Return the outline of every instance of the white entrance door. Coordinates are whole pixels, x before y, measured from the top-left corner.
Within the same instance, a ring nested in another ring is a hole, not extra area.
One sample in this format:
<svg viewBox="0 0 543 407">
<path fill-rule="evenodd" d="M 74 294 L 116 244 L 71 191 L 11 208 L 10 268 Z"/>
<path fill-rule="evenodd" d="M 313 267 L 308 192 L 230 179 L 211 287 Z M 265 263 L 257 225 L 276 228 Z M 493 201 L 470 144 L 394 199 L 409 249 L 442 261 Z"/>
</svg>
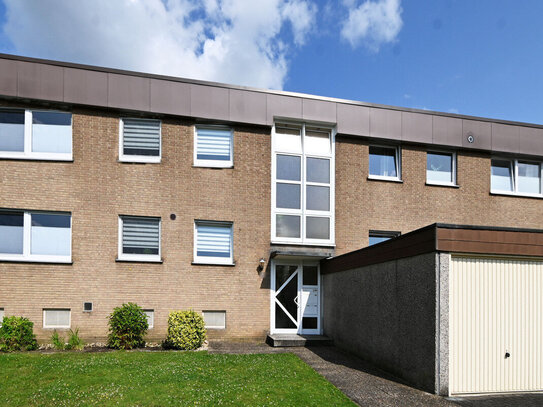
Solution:
<svg viewBox="0 0 543 407">
<path fill-rule="evenodd" d="M 271 333 L 316 334 L 321 334 L 320 311 L 320 276 L 318 263 L 298 261 L 275 261 L 272 268 L 271 295 Z"/>
</svg>

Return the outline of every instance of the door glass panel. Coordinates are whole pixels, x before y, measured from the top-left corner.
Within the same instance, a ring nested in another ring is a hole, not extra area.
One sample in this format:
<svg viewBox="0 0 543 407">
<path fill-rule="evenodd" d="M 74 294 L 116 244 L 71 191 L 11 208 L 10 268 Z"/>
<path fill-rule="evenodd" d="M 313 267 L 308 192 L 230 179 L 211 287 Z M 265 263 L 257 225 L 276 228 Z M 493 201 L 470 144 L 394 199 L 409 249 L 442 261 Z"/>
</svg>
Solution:
<svg viewBox="0 0 543 407">
<path fill-rule="evenodd" d="M 303 317 L 302 320 L 302 328 L 305 329 L 317 329 L 318 327 L 318 319 L 315 317 Z"/>
<path fill-rule="evenodd" d="M 306 188 L 306 192 L 307 196 L 306 201 L 306 209 L 310 210 L 329 211 L 330 209 L 330 187 L 316 186 L 308 185 Z"/>
<path fill-rule="evenodd" d="M 281 289 L 283 285 L 288 279 L 292 275 L 296 273 L 297 266 L 276 265 L 276 290 L 282 289 L 276 295 L 277 302 L 278 300 L 284 308 L 280 307 L 276 302 L 275 323 L 275 327 L 278 329 L 283 329 L 296 328 L 296 324 L 291 320 L 297 321 L 298 307 L 294 300 L 295 300 L 298 295 L 298 279 L 296 275 Z M 283 308 L 288 312 L 288 316 L 283 309 Z"/>
<path fill-rule="evenodd" d="M 306 163 L 307 181 L 310 182 L 326 183 L 330 183 L 330 159 L 311 158 L 307 157 Z"/>
<path fill-rule="evenodd" d="M 303 266 L 303 284 L 304 286 L 309 285 L 318 285 L 318 274 L 317 270 L 318 270 L 317 266 Z"/>
<path fill-rule="evenodd" d="M 301 189 L 299 184 L 294 184 L 276 183 L 276 207 L 279 208 L 300 209 L 301 207 L 300 191 Z"/>
<path fill-rule="evenodd" d="M 297 156 L 277 155 L 276 160 L 277 158 L 277 179 L 283 180 L 300 181 L 301 179 L 301 157 Z"/>
</svg>

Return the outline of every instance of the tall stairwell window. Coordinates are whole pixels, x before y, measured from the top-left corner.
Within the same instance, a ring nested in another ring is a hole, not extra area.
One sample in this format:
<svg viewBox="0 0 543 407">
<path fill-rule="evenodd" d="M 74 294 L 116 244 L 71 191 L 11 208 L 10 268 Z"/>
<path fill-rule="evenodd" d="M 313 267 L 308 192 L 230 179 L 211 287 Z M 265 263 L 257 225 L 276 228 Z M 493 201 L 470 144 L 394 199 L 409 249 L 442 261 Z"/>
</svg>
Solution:
<svg viewBox="0 0 543 407">
<path fill-rule="evenodd" d="M 276 123 L 273 130 L 272 193 L 272 241 L 280 243 L 318 244 L 334 244 L 334 142 L 332 129 L 304 124 Z"/>
</svg>

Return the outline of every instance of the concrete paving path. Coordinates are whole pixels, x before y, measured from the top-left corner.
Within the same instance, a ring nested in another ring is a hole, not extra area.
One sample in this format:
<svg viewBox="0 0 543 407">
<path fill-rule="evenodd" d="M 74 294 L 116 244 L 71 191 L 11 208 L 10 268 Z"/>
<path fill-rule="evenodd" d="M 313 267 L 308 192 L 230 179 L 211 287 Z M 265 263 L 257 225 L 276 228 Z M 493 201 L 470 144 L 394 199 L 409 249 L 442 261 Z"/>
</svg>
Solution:
<svg viewBox="0 0 543 407">
<path fill-rule="evenodd" d="M 290 352 L 297 355 L 360 406 L 369 407 L 377 406 L 382 407 L 428 407 L 464 406 L 469 407 L 486 407 L 543 406 L 543 394 L 535 394 L 450 398 L 441 397 L 418 390 L 401 383 L 398 379 L 376 368 L 363 360 L 332 346 L 325 346 L 301 348 L 273 348 L 265 344 L 253 343 L 236 343 L 212 342 L 209 347 L 209 353 L 281 353 Z"/>
</svg>

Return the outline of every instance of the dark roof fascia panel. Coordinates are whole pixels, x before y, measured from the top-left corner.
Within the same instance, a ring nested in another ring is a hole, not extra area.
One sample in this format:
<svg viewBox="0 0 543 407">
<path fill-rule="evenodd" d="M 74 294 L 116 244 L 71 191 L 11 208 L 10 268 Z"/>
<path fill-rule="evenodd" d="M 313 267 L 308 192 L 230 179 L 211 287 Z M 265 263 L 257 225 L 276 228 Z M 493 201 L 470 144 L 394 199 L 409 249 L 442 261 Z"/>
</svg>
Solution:
<svg viewBox="0 0 543 407">
<path fill-rule="evenodd" d="M 324 274 L 337 272 L 385 262 L 432 252 L 439 252 L 474 255 L 522 256 L 527 257 L 543 257 L 543 230 L 480 226 L 443 224 L 437 223 L 428 226 L 376 245 L 364 248 L 329 259 L 321 260 L 321 269 Z"/>
<path fill-rule="evenodd" d="M 321 273 L 328 274 L 356 268 L 385 262 L 432 252 L 436 250 L 436 225 L 434 224 L 408 233 L 384 242 L 335 257 L 321 261 Z"/>
<path fill-rule="evenodd" d="M 271 126 L 276 117 L 325 123 L 336 125 L 338 134 L 432 145 L 485 151 L 543 156 L 543 125 L 539 125 L 376 104 L 283 91 L 269 90 L 136 72 L 4 54 L 0 54 L 0 95 L 15 98 L 161 114 L 169 114 L 208 120 Z M 468 142 L 468 136 L 473 136 L 474 142 Z"/>
</svg>

